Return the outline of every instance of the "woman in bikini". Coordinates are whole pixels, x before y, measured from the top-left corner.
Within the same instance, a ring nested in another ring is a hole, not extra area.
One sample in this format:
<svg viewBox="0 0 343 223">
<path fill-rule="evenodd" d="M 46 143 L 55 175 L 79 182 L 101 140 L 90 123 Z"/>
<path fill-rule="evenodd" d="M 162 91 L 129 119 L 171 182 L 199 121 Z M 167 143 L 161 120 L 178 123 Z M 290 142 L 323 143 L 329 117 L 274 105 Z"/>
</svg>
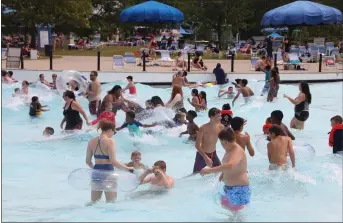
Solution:
<svg viewBox="0 0 343 223">
<path fill-rule="evenodd" d="M 267 102 L 272 102 L 273 100 L 277 95 L 277 94 L 279 87 L 279 83 L 280 81 L 278 75 L 277 70 L 273 68 L 271 71 L 271 78 L 269 82 L 269 90 L 267 100 Z"/>
<path fill-rule="evenodd" d="M 115 179 L 110 183 L 111 172 L 105 172 L 114 170 L 114 166 L 120 169 L 131 171 L 135 169 L 132 167 L 128 167 L 116 160 L 116 151 L 115 142 L 112 138 L 115 133 L 115 126 L 114 122 L 102 120 L 99 124 L 99 128 L 101 129 L 101 135 L 90 140 L 87 147 L 86 160 L 87 165 L 91 168 L 95 170 L 92 174 L 92 181 L 91 202 L 94 203 L 100 200 L 102 195 L 103 191 L 105 191 L 106 202 L 113 202 L 117 199 L 116 184 Z M 93 165 L 92 156 L 94 156 L 95 165 Z M 110 181 L 104 185 L 103 179 L 104 180 Z"/>
<path fill-rule="evenodd" d="M 206 110 L 207 108 L 207 99 L 206 92 L 202 91 L 201 91 L 199 95 L 199 104 L 193 102 L 189 99 L 188 98 L 188 102 L 195 108 L 199 110 Z"/>
</svg>

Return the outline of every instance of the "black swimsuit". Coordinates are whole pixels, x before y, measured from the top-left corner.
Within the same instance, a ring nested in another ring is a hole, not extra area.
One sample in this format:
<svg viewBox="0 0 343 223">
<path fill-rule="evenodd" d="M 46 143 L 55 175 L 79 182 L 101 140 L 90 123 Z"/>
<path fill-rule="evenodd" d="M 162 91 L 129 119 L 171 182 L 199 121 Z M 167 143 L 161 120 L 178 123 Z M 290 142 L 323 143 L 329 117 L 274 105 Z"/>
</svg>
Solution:
<svg viewBox="0 0 343 223">
<path fill-rule="evenodd" d="M 82 120 L 78 111 L 72 109 L 71 106 L 73 102 L 74 101 L 72 101 L 67 109 L 66 110 L 64 106 L 64 109 L 63 114 L 65 118 L 66 124 L 65 130 L 72 130 L 76 129 L 78 125 L 82 124 Z"/>
<path fill-rule="evenodd" d="M 297 105 L 295 105 L 295 118 L 300 121 L 306 121 L 309 117 L 309 104 L 307 100 L 308 99 L 304 99 L 306 100 Z"/>
</svg>

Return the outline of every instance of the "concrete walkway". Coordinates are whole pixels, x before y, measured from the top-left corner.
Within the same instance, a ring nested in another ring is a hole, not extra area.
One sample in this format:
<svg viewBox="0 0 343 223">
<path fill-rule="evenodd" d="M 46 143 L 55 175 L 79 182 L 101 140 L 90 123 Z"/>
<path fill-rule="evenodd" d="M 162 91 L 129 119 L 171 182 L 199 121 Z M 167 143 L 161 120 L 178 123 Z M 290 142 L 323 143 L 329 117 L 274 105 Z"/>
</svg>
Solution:
<svg viewBox="0 0 343 223">
<path fill-rule="evenodd" d="M 97 70 L 97 57 L 93 56 L 64 56 L 61 58 L 53 59 L 53 70 L 71 70 L 86 71 Z M 101 65 L 100 70 L 102 71 L 125 72 L 134 73 L 143 71 L 141 66 L 129 66 L 124 70 L 120 69 L 115 71 L 113 68 L 113 59 L 110 57 L 101 57 L 100 63 Z M 50 63 L 49 59 L 43 59 L 41 60 L 24 60 L 24 70 L 50 70 Z M 237 73 L 262 73 L 251 70 L 250 60 L 236 60 L 234 66 L 234 72 Z M 231 72 L 231 60 L 205 60 L 204 63 L 209 68 L 207 72 L 211 72 L 215 67 L 217 63 L 221 63 L 223 69 L 227 72 Z M 292 73 L 296 74 L 307 73 L 317 73 L 319 69 L 319 63 L 309 63 L 304 67 L 308 69 L 304 71 L 298 70 L 291 70 L 283 71 L 281 66 L 279 65 L 280 73 Z M 172 72 L 173 67 L 163 67 L 159 66 L 149 67 L 146 68 L 147 72 Z M 343 65 L 339 64 L 337 69 L 332 69 L 334 68 L 327 69 L 323 66 L 322 72 L 329 73 L 331 72 L 336 73 L 343 73 Z M 2 59 L 2 69 L 6 69 L 6 61 Z M 191 70 L 192 72 L 201 73 L 205 73 L 202 71 Z"/>
</svg>

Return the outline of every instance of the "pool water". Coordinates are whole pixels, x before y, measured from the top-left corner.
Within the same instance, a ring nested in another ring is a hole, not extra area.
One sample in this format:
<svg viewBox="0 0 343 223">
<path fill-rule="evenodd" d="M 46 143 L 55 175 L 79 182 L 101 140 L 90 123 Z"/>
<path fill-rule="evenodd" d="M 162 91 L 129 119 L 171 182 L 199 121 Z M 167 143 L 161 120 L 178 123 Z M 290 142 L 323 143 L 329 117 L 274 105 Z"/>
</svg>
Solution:
<svg viewBox="0 0 343 223">
<path fill-rule="evenodd" d="M 28 114 L 28 106 L 18 99 L 13 99 L 11 95 L 16 86 L 2 86 L 2 153 L 3 221 L 200 221 L 204 222 L 215 221 L 342 221 L 342 156 L 332 155 L 332 150 L 328 145 L 328 133 L 330 129 L 330 118 L 335 115 L 342 115 L 342 83 L 316 84 L 310 86 L 314 101 L 310 106 L 310 119 L 306 122 L 304 131 L 291 130 L 299 142 L 311 144 L 316 151 L 315 158 L 308 160 L 296 159 L 296 171 L 281 172 L 268 172 L 268 157 L 261 152 L 261 148 L 255 148 L 255 157 L 250 157 L 247 152 L 249 177 L 252 191 L 251 203 L 237 217 L 221 207 L 217 198 L 218 190 L 222 185 L 218 183 L 218 175 L 186 177 L 192 172 L 196 151 L 192 143 L 187 142 L 187 136 L 178 137 L 179 133 L 185 130 L 187 126 L 170 129 L 156 128 L 161 132 L 151 135 L 144 134 L 142 138 L 132 138 L 125 129 L 114 136 L 117 147 L 117 159 L 122 162 L 129 162 L 131 152 L 137 150 L 142 153 L 142 162 L 151 167 L 156 160 L 164 160 L 167 164 L 167 174 L 175 178 L 175 187 L 167 193 L 157 194 L 140 192 L 147 190 L 148 185 L 141 186 L 133 193 L 119 193 L 118 201 L 114 204 L 106 204 L 103 200 L 94 206 L 85 206 L 90 200 L 90 191 L 81 191 L 73 189 L 68 183 L 67 178 L 70 172 L 78 168 L 87 168 L 85 161 L 87 141 L 98 134 L 95 130 L 62 139 L 59 126 L 62 119 L 62 108 L 64 103 L 61 96 L 36 89 L 30 89 L 31 94 L 39 96 L 42 104 L 49 105 L 50 111 L 37 118 L 30 118 Z M 288 125 L 293 115 L 293 105 L 281 96 L 285 93 L 293 97 L 298 94 L 298 85 L 282 85 L 279 92 L 279 97 L 274 103 L 266 103 L 265 98 L 256 97 L 252 103 L 242 106 L 243 100 L 238 101 L 233 109 L 234 115 L 242 117 L 248 120 L 243 130 L 248 132 L 254 145 L 261 133 L 264 122 L 273 110 L 280 109 L 284 114 L 284 123 Z M 158 94 L 165 102 L 169 100 L 171 89 L 153 88 L 148 86 L 137 84 L 138 97 L 136 101 L 143 105 L 145 100 Z M 220 107 L 229 100 L 217 98 L 218 87 L 202 89 L 207 91 L 208 107 Z M 42 137 L 43 130 L 48 125 L 55 129 L 55 138 L 47 140 Z M 208 121 L 207 113 L 199 113 L 195 121 L 199 126 Z M 249 84 L 258 96 L 263 83 L 251 80 Z M 102 85 L 102 95 L 116 84 L 126 85 L 122 82 Z M 117 125 L 122 125 L 125 115 L 120 110 L 117 115 Z M 83 98 L 78 100 L 89 115 L 87 101 Z M 224 151 L 218 141 L 217 148 L 218 156 L 222 158 Z M 184 96 L 190 96 L 191 89 L 184 88 Z M 154 121 L 154 117 L 141 122 L 148 124 Z M 191 109 L 189 103 L 185 101 L 186 110 Z"/>
</svg>

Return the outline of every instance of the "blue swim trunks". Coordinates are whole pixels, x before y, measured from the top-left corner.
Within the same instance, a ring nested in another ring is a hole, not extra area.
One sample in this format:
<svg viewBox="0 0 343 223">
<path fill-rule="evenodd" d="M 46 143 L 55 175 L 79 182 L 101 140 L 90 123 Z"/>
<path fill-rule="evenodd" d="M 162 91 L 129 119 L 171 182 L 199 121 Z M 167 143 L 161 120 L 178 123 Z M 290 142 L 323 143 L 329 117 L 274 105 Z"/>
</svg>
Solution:
<svg viewBox="0 0 343 223">
<path fill-rule="evenodd" d="M 224 187 L 225 197 L 227 198 L 231 205 L 238 206 L 245 205 L 249 203 L 250 203 L 251 193 L 251 191 L 249 185 L 241 186 L 229 186 L 225 185 Z"/>
</svg>

